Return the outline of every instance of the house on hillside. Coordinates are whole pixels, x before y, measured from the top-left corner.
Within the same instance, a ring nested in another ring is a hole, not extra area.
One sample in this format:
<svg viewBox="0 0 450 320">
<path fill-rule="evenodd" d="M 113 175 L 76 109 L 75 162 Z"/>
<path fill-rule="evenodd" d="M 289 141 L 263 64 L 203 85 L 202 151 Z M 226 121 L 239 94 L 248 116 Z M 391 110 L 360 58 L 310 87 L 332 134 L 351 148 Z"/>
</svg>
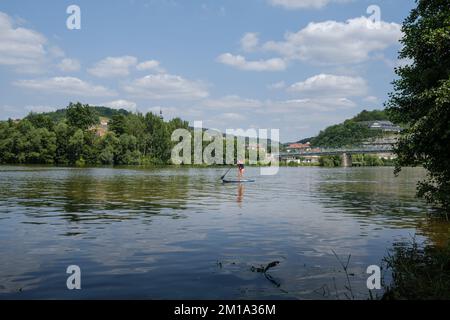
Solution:
<svg viewBox="0 0 450 320">
<path fill-rule="evenodd" d="M 308 142 L 304 144 L 300 143 L 297 143 L 291 144 L 287 147 L 286 151 L 289 153 L 298 153 L 307 152 L 311 150 L 311 144 Z"/>
<path fill-rule="evenodd" d="M 100 118 L 100 122 L 99 125 L 92 127 L 91 130 L 94 131 L 97 136 L 101 137 L 105 136 L 108 131 L 109 118 L 102 118 L 104 117 Z"/>
<path fill-rule="evenodd" d="M 367 125 L 370 129 L 377 130 L 381 130 L 384 132 L 393 132 L 397 133 L 401 132 L 401 128 L 390 121 L 385 120 L 381 121 L 366 121 L 361 123 Z"/>
</svg>

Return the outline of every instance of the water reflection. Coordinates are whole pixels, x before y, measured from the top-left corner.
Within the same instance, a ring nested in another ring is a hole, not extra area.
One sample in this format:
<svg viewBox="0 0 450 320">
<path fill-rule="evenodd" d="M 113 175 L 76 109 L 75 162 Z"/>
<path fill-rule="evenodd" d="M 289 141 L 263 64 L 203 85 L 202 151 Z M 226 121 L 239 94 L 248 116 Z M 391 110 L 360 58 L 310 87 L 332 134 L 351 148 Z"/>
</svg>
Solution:
<svg viewBox="0 0 450 320">
<path fill-rule="evenodd" d="M 140 174 L 131 174 L 126 171 L 105 170 L 97 169 L 82 170 L 55 171 L 49 176 L 27 177 L 18 185 L 10 184 L 8 188 L 2 188 L 2 194 L 6 197 L 14 197 L 19 191 L 21 195 L 15 204 L 25 208 L 28 216 L 36 218 L 47 217 L 49 213 L 54 212 L 60 217 L 67 219 L 73 222 L 100 220 L 124 220 L 136 218 L 140 213 L 149 216 L 156 214 L 167 214 L 172 208 L 173 218 L 183 217 L 177 212 L 184 210 L 189 190 L 189 175 L 182 175 L 168 176 L 144 173 Z"/>
<path fill-rule="evenodd" d="M 432 218 L 434 210 L 422 201 L 413 197 L 415 190 L 416 181 L 425 178 L 425 172 L 419 169 L 404 169 L 401 177 L 395 177 L 391 172 L 383 168 L 366 168 L 359 170 L 348 171 L 342 170 L 341 174 L 325 175 L 324 180 L 317 185 L 317 192 L 326 207 L 336 208 L 337 203 L 347 213 L 365 219 L 373 217 L 373 223 L 377 223 L 395 228 L 414 228 L 417 235 L 424 237 L 429 243 L 441 247 L 445 247 L 450 239 L 450 222 L 437 218 Z M 411 235 L 407 241 L 411 241 L 413 236 Z"/>
<path fill-rule="evenodd" d="M 237 197 L 237 203 L 238 203 L 240 208 L 242 208 L 242 204 L 244 197 L 244 185 L 242 184 L 238 184 Z"/>
<path fill-rule="evenodd" d="M 0 252 L 2 259 L 0 266 L 0 298 L 108 298 L 201 299 L 232 298 L 265 299 L 334 298 L 345 293 L 346 280 L 332 250 L 342 257 L 351 254 L 352 285 L 358 298 L 367 298 L 365 269 L 368 265 L 379 263 L 392 243 L 416 235 L 442 244 L 449 230 L 447 225 L 427 219 L 428 207 L 414 196 L 415 183 L 424 173 L 419 170 L 407 170 L 397 179 L 390 168 L 325 169 L 313 168 L 282 168 L 277 176 L 260 177 L 252 184 L 225 185 L 220 182 L 221 169 L 146 169 L 134 168 L 112 169 L 75 169 L 23 167 L 0 167 Z M 82 292 L 68 292 L 65 288 L 65 268 L 71 264 L 80 265 L 84 276 Z M 275 261 L 280 262 L 267 273 L 252 272 L 252 268 L 267 265 Z M 257 176 L 257 169 L 248 168 L 248 175 Z"/>
</svg>

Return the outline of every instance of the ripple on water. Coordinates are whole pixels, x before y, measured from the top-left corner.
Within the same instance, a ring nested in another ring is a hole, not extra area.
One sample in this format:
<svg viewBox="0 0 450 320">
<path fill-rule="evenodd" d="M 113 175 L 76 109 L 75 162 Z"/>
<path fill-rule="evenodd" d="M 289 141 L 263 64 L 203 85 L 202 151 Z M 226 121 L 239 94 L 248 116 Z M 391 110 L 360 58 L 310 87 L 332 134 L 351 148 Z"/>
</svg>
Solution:
<svg viewBox="0 0 450 320">
<path fill-rule="evenodd" d="M 65 268 L 71 264 L 81 265 L 83 272 L 83 286 L 87 288 L 77 297 L 94 298 L 251 298 L 262 299 L 317 298 L 332 299 L 345 294 L 345 279 L 333 251 L 344 258 L 350 254 L 353 286 L 361 299 L 366 297 L 364 266 L 379 263 L 391 244 L 416 234 L 438 242 L 446 228 L 437 228 L 426 218 L 427 206 L 414 197 L 415 182 L 424 176 L 421 170 L 408 170 L 395 179 L 391 168 L 322 169 L 318 168 L 282 168 L 276 176 L 260 176 L 257 168 L 248 168 L 245 175 L 256 179 L 256 183 L 239 185 L 223 185 L 218 178 L 225 172 L 219 169 L 190 169 L 88 168 L 0 167 L 0 253 L 5 263 L 0 264 L 0 298 L 64 298 L 70 295 L 59 285 L 65 282 Z M 263 266 L 275 261 L 281 262 L 269 271 L 271 278 L 252 271 L 252 267 Z"/>
</svg>

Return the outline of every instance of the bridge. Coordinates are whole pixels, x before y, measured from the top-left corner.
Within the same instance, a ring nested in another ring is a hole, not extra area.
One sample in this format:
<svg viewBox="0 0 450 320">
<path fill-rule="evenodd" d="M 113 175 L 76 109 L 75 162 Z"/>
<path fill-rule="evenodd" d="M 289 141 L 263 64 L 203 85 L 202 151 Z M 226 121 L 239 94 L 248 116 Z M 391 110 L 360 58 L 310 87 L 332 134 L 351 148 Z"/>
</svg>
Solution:
<svg viewBox="0 0 450 320">
<path fill-rule="evenodd" d="M 325 156 L 341 156 L 342 164 L 343 167 L 352 167 L 352 155 L 359 154 L 385 154 L 393 152 L 393 148 L 394 142 L 391 143 L 378 143 L 364 144 L 360 146 L 356 146 L 351 148 L 339 148 L 335 149 L 331 148 L 323 149 L 314 149 L 309 151 L 291 152 L 284 152 L 279 155 L 281 161 L 285 160 L 300 159 L 298 158 Z"/>
</svg>

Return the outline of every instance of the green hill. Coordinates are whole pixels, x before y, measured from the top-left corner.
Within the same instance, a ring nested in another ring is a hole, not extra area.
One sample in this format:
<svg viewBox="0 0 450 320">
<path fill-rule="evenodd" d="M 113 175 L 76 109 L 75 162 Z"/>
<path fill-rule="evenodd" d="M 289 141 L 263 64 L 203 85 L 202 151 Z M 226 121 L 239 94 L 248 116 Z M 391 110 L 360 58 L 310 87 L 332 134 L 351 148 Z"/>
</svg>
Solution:
<svg viewBox="0 0 450 320">
<path fill-rule="evenodd" d="M 389 121 L 389 118 L 387 114 L 384 110 L 380 110 L 368 111 L 364 110 L 356 116 L 343 122 L 343 123 L 331 126 L 323 130 L 315 137 L 311 139 L 311 144 L 316 147 L 326 147 L 337 148 L 359 144 L 365 140 L 372 138 L 391 136 L 393 132 L 385 132 L 385 130 L 370 128 L 367 123 L 378 121 Z"/>
<path fill-rule="evenodd" d="M 131 113 L 127 111 L 122 109 L 119 110 L 101 106 L 89 106 L 89 110 L 90 109 L 99 117 L 104 117 L 110 119 L 115 115 L 119 115 L 121 114 L 126 116 L 127 115 Z M 42 114 L 42 115 L 47 116 L 54 122 L 58 122 L 66 118 L 67 110 L 66 108 L 62 109 L 59 109 L 53 112 L 43 113 Z"/>
</svg>

